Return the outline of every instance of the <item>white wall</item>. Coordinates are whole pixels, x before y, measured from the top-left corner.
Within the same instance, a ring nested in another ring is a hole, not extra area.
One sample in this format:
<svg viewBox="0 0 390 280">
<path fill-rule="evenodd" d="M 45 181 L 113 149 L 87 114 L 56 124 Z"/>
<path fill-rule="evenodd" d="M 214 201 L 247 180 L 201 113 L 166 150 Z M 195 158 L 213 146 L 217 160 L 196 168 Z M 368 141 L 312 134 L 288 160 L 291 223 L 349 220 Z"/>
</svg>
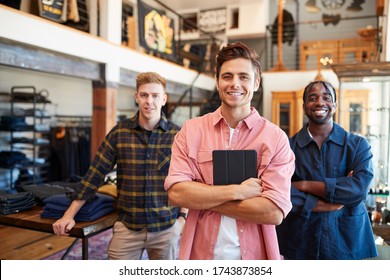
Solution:
<svg viewBox="0 0 390 280">
<path fill-rule="evenodd" d="M 69 77 L 43 73 L 27 70 L 3 66 L 0 66 L 0 92 L 10 92 L 13 86 L 35 86 L 37 91 L 44 89 L 48 90 L 50 94 L 49 98 L 52 102 L 52 104 L 48 104 L 45 109 L 52 114 L 69 115 L 83 115 L 92 116 L 92 82 L 87 80 L 73 78 Z M 2 107 L 9 105 L 2 102 Z"/>
<path fill-rule="evenodd" d="M 235 38 L 243 38 L 260 37 L 258 36 L 265 37 L 266 35 L 266 27 L 269 21 L 269 1 L 258 1 L 258 3 L 242 3 L 239 5 L 227 5 L 227 27 L 226 34 L 230 39 Z M 239 17 L 238 28 L 230 29 L 232 21 L 232 10 L 239 9 Z"/>
</svg>

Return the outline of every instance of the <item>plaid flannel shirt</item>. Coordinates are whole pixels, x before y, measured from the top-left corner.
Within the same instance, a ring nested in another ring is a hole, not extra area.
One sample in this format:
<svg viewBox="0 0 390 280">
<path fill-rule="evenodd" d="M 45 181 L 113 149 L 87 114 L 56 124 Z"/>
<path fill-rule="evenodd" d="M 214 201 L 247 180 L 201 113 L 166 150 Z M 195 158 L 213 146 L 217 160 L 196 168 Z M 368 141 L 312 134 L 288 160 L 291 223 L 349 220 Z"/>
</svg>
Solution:
<svg viewBox="0 0 390 280">
<path fill-rule="evenodd" d="M 81 182 L 83 186 L 82 190 L 72 195 L 72 199 L 82 199 L 87 200 L 91 199 L 102 184 L 107 173 L 117 166 L 117 186 L 118 196 L 117 207 L 119 212 L 118 221 L 122 222 L 131 230 L 138 231 L 144 228 L 151 232 L 157 232 L 168 228 L 173 225 L 178 215 L 180 208 L 168 205 L 168 194 L 164 189 L 164 181 L 168 173 L 171 155 L 171 147 L 175 136 L 180 128 L 173 123 L 167 120 L 163 113 L 159 125 L 152 131 L 146 131 L 139 124 L 138 120 L 139 112 L 134 117 L 119 122 L 107 135 L 100 146 L 86 174 Z"/>
</svg>

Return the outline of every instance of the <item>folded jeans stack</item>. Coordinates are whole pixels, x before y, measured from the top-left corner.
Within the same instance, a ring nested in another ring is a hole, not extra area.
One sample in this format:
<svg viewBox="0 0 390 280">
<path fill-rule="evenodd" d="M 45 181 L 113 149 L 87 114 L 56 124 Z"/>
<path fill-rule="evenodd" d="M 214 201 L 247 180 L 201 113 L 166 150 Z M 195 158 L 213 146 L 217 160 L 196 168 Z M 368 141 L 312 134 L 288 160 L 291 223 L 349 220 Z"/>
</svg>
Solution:
<svg viewBox="0 0 390 280">
<path fill-rule="evenodd" d="M 11 168 L 15 166 L 17 164 L 23 165 L 29 163 L 29 161 L 24 153 L 17 151 L 0 151 L 0 167 L 5 168 Z"/>
<path fill-rule="evenodd" d="M 31 192 L 35 198 L 38 204 L 43 205 L 44 205 L 44 200 L 48 198 L 49 197 L 56 195 L 60 195 L 74 192 L 76 188 L 77 188 L 79 183 L 54 182 L 53 182 L 48 183 L 34 184 L 22 185 L 18 186 L 18 190 L 29 192 Z"/>
<path fill-rule="evenodd" d="M 1 116 L 0 127 L 1 130 L 8 131 L 33 131 L 34 127 L 33 125 L 28 125 L 26 122 L 25 116 Z"/>
<path fill-rule="evenodd" d="M 94 199 L 85 203 L 75 216 L 75 221 L 83 222 L 89 221 L 93 221 L 114 211 L 114 198 L 108 195 L 97 193 Z M 42 218 L 50 218 L 57 219 L 62 217 L 64 213 L 70 205 L 71 201 L 66 194 L 62 194 L 49 197 L 43 200 L 44 204 L 43 211 L 41 215 Z"/>
<path fill-rule="evenodd" d="M 0 214 L 4 215 L 24 211 L 30 209 L 36 205 L 35 198 L 32 194 L 31 192 L 18 192 L 20 193 L 5 194 L 1 194 L 0 197 Z"/>
</svg>

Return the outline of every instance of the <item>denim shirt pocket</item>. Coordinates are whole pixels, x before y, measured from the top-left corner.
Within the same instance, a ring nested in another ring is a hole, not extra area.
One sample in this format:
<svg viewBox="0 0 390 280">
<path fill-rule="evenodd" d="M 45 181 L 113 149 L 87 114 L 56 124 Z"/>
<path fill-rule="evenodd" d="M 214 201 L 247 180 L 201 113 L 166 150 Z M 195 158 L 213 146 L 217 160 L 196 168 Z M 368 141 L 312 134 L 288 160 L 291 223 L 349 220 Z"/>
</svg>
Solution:
<svg viewBox="0 0 390 280">
<path fill-rule="evenodd" d="M 332 162 L 332 161 L 328 163 L 327 172 L 325 176 L 331 178 L 337 178 L 347 176 L 347 172 L 349 172 L 352 170 L 347 170 L 347 168 L 345 164 L 342 163 L 344 162 Z"/>
<path fill-rule="evenodd" d="M 355 213 L 351 213 L 347 214 L 343 210 L 344 214 L 336 219 L 336 226 L 334 234 L 337 236 L 338 243 L 338 247 L 341 252 L 347 254 L 356 253 L 360 253 L 364 255 L 367 251 L 370 251 L 370 245 L 372 246 L 373 241 L 370 221 L 366 212 L 364 211 L 355 211 Z M 356 209 L 366 207 L 363 205 L 359 205 Z"/>
</svg>

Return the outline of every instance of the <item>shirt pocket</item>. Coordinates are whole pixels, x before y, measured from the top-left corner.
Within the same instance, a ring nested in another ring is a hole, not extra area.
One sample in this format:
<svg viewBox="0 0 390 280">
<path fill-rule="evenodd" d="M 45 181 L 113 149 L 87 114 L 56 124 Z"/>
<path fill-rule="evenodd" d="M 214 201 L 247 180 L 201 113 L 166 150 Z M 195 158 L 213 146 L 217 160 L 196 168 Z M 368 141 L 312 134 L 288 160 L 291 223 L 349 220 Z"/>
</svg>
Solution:
<svg viewBox="0 0 390 280">
<path fill-rule="evenodd" d="M 304 229 L 306 223 L 307 225 L 307 220 L 303 218 L 299 213 L 290 212 L 282 224 L 276 227 L 279 243 L 281 249 L 281 253 L 284 254 L 290 258 L 293 258 L 286 252 L 299 252 L 305 248 L 308 244 L 312 243 L 312 239 L 304 239 L 305 232 Z"/>
<path fill-rule="evenodd" d="M 347 176 L 348 172 L 347 167 L 343 162 L 336 162 L 330 161 L 332 162 L 328 162 L 326 177 L 335 178 L 337 178 Z"/>
<path fill-rule="evenodd" d="M 159 173 L 159 174 L 163 174 L 167 175 L 168 173 L 171 157 L 171 149 L 159 149 L 157 150 L 158 158 L 158 162 L 157 169 Z"/>
<path fill-rule="evenodd" d="M 197 169 L 195 173 L 195 177 L 196 181 L 197 181 L 211 185 L 212 185 L 213 179 L 213 166 L 212 151 L 210 150 L 197 151 L 193 151 L 189 150 L 189 156 L 196 164 Z"/>
<path fill-rule="evenodd" d="M 342 216 L 337 219 L 337 225 L 336 227 L 338 232 L 335 232 L 335 236 L 337 236 L 338 249 L 342 252 L 346 254 L 354 253 L 359 252 L 364 252 L 371 245 L 369 241 L 371 237 L 371 230 L 366 230 L 371 227 L 368 217 L 366 213 L 362 213 L 352 216 Z"/>
</svg>

